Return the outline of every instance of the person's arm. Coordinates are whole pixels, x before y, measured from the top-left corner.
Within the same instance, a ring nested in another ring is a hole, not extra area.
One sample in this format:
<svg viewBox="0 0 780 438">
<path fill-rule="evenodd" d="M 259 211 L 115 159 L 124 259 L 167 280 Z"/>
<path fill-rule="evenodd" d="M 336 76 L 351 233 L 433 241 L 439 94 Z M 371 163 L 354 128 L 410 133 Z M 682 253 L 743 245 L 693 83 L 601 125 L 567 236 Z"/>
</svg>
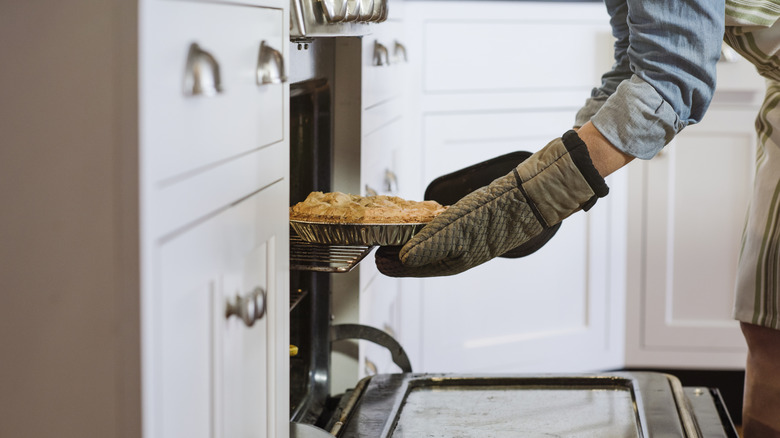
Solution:
<svg viewBox="0 0 780 438">
<path fill-rule="evenodd" d="M 588 151 L 594 166 L 603 179 L 610 174 L 624 166 L 634 159 L 634 157 L 621 151 L 611 143 L 594 127 L 592 123 L 588 122 L 577 131 L 579 136 L 587 146 Z"/>
<path fill-rule="evenodd" d="M 516 167 L 513 172 L 466 196 L 435 219 L 400 249 L 380 248 L 375 255 L 379 271 L 391 276 L 433 276 L 457 274 L 487 261 L 525 242 L 579 210 L 588 210 L 601 197 L 606 196 L 608 188 L 603 178 L 635 158 L 651 158 L 688 124 L 701 120 L 714 92 L 716 63 L 719 57 L 724 25 L 725 0 L 606 0 L 618 41 L 616 45 L 616 65 L 611 74 L 607 74 L 598 93 L 591 107 L 592 115 L 581 112 L 582 125 L 577 132 L 571 131 L 556 139 Z"/>
<path fill-rule="evenodd" d="M 714 92 L 716 80 L 716 64 L 720 56 L 724 30 L 725 0 L 605 0 L 616 40 L 615 49 L 615 64 L 610 72 L 604 75 L 601 87 L 593 91 L 592 96 L 577 116 L 576 125 L 583 125 L 589 120 L 601 135 L 619 150 L 636 158 L 650 159 L 667 144 L 686 126 L 700 121 L 708 108 Z"/>
</svg>

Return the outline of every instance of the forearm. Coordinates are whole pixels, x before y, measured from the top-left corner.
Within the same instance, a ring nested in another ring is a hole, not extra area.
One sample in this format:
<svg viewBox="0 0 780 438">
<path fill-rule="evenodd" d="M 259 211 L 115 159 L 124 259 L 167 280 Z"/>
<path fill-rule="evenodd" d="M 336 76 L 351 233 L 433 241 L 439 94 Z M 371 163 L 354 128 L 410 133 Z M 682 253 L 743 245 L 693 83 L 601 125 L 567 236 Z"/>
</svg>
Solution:
<svg viewBox="0 0 780 438">
<path fill-rule="evenodd" d="M 578 135 L 586 145 L 592 161 L 598 172 L 603 178 L 624 166 L 634 159 L 634 157 L 623 152 L 615 146 L 595 128 L 592 123 L 588 122 L 577 130 Z"/>
</svg>

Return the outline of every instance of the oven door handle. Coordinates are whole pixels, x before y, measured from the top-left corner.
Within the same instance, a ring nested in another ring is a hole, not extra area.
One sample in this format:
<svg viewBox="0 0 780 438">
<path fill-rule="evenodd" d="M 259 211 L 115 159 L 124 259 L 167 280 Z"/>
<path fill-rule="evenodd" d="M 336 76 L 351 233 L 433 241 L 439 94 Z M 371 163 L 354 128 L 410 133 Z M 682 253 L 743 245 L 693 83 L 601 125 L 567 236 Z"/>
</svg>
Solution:
<svg viewBox="0 0 780 438">
<path fill-rule="evenodd" d="M 407 373 L 411 373 L 412 369 L 410 361 L 403 347 L 391 336 L 385 332 L 374 327 L 358 324 L 339 324 L 330 326 L 330 338 L 331 342 L 349 339 L 360 339 L 369 341 L 384 347 L 390 351 L 393 362 L 401 368 L 402 372 Z"/>
</svg>

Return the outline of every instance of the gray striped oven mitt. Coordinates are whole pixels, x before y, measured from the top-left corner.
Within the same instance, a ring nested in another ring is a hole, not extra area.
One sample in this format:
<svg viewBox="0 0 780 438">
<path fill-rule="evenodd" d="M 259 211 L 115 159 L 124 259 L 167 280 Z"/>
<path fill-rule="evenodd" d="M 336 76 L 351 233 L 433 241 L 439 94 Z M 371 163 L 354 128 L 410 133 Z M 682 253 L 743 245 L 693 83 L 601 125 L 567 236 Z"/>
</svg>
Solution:
<svg viewBox="0 0 780 438">
<path fill-rule="evenodd" d="M 553 226 L 580 209 L 587 210 L 594 205 L 598 198 L 606 196 L 609 190 L 604 180 L 593 165 L 586 146 L 574 131 L 568 131 L 560 138 L 554 140 L 527 159 L 506 176 L 496 179 L 489 185 L 476 190 L 463 198 L 437 217 L 402 247 L 380 247 L 376 255 L 376 265 L 383 274 L 394 277 L 427 277 L 453 275 L 467 270 L 494 258 L 534 237 L 544 229 Z"/>
</svg>

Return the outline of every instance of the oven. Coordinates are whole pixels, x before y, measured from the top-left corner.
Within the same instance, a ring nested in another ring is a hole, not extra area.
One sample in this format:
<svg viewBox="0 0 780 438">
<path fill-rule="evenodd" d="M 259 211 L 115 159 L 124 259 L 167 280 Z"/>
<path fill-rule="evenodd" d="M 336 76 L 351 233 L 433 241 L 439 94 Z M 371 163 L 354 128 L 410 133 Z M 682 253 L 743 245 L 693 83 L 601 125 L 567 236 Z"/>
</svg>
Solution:
<svg viewBox="0 0 780 438">
<path fill-rule="evenodd" d="M 659 372 L 613 372 L 573 375 L 480 375 L 415 373 L 402 346 L 381 329 L 353 324 L 333 324 L 331 302 L 334 290 L 345 285 L 339 278 L 362 262 L 373 248 L 358 246 L 330 246 L 305 243 L 291 229 L 290 258 L 290 404 L 291 436 L 315 438 L 440 437 L 620 437 L 738 437 L 718 390 L 705 387 L 683 387 L 676 377 Z M 338 181 L 359 179 L 359 169 L 352 168 L 356 175 L 336 175 L 335 169 L 349 169 L 357 151 L 334 144 L 334 135 L 344 118 L 334 113 L 335 101 L 345 99 L 342 93 L 356 90 L 338 90 L 335 60 L 341 47 L 334 38 L 293 38 L 290 59 L 290 206 L 302 200 L 312 191 L 343 190 Z M 332 343 L 347 339 L 362 339 L 387 348 L 401 373 L 376 375 L 360 380 L 342 394 L 330 394 Z"/>
</svg>

